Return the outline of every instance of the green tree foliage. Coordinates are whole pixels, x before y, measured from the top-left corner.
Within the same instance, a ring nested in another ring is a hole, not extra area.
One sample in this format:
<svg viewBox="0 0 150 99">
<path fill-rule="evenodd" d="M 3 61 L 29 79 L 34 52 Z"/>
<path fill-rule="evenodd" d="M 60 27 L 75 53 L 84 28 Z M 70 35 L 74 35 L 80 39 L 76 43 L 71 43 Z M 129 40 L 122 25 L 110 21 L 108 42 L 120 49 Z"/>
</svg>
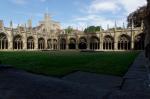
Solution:
<svg viewBox="0 0 150 99">
<path fill-rule="evenodd" d="M 130 14 L 129 15 L 127 19 L 128 23 L 128 27 L 131 27 L 132 25 L 132 21 L 134 23 L 134 27 L 140 27 L 142 22 L 143 21 L 145 16 L 146 16 L 146 6 L 142 6 L 144 7 L 141 7 L 135 11 Z"/>
<path fill-rule="evenodd" d="M 87 33 L 94 33 L 99 31 L 103 28 L 100 26 L 90 26 L 86 28 L 85 28 L 84 32 Z"/>
<path fill-rule="evenodd" d="M 70 26 L 67 26 L 69 27 L 65 29 L 65 33 L 70 34 L 72 33 L 74 29 Z"/>
<path fill-rule="evenodd" d="M 122 30 L 124 28 L 120 27 L 116 27 L 117 30 Z M 111 28 L 108 30 L 114 30 L 116 28 Z"/>
</svg>

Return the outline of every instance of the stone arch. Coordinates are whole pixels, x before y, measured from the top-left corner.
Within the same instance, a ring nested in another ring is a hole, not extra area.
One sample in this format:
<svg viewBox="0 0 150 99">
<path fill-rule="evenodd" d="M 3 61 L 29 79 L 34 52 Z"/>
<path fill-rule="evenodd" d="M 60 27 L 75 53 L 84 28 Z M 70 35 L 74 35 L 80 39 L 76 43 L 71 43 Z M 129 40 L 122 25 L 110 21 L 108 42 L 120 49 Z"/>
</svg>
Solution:
<svg viewBox="0 0 150 99">
<path fill-rule="evenodd" d="M 118 40 L 118 49 L 121 50 L 130 50 L 131 48 L 131 37 L 130 37 L 127 35 L 124 34 L 120 36 Z"/>
<path fill-rule="evenodd" d="M 69 49 L 76 49 L 76 39 L 74 38 L 70 38 L 69 41 Z"/>
<path fill-rule="evenodd" d="M 65 50 L 66 48 L 66 39 L 62 38 L 60 40 L 60 48 L 61 50 Z"/>
<path fill-rule="evenodd" d="M 57 39 L 53 39 L 53 49 L 56 50 L 58 49 L 58 43 Z"/>
<path fill-rule="evenodd" d="M 100 45 L 99 47 L 100 44 L 100 41 L 98 37 L 94 36 L 93 35 L 90 39 L 90 49 L 95 50 L 96 50 L 100 49 Z"/>
<path fill-rule="evenodd" d="M 81 37 L 79 40 L 79 49 L 87 49 L 87 39 L 85 37 Z"/>
<path fill-rule="evenodd" d="M 20 35 L 16 35 L 13 40 L 13 48 L 16 49 L 23 49 L 23 44 L 22 37 Z"/>
<path fill-rule="evenodd" d="M 140 34 L 136 36 L 135 35 L 134 44 L 134 49 L 137 50 L 144 50 L 144 45 L 145 35 L 146 34 L 142 33 Z"/>
<path fill-rule="evenodd" d="M 44 38 L 39 38 L 38 41 L 38 49 L 45 49 L 45 42 Z"/>
<path fill-rule="evenodd" d="M 34 42 L 34 38 L 31 36 L 27 38 L 27 49 L 34 49 L 34 44 L 35 46 Z"/>
<path fill-rule="evenodd" d="M 52 41 L 53 40 L 49 39 L 47 41 L 47 49 L 52 49 Z"/>
<path fill-rule="evenodd" d="M 8 49 L 8 40 L 6 34 L 2 33 L 0 33 L 0 49 Z"/>
<path fill-rule="evenodd" d="M 103 45 L 103 49 L 106 50 L 113 50 L 114 48 L 114 38 L 112 36 L 108 35 L 107 34 L 104 38 Z"/>
</svg>

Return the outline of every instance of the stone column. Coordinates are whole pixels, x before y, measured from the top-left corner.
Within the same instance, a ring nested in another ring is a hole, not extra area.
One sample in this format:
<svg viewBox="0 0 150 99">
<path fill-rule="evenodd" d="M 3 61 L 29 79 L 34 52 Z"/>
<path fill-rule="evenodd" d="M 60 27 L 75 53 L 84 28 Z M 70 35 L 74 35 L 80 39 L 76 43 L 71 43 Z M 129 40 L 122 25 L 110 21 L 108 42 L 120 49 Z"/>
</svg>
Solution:
<svg viewBox="0 0 150 99">
<path fill-rule="evenodd" d="M 23 43 L 23 50 L 27 50 L 27 33 L 25 32 L 24 31 L 22 39 Z"/>
<path fill-rule="evenodd" d="M 35 44 L 34 43 L 35 50 L 38 50 L 38 38 L 37 34 L 33 37 L 35 38 L 34 42 Z"/>
<path fill-rule="evenodd" d="M 100 44 L 99 42 L 100 46 L 99 44 L 100 48 L 101 52 L 103 49 L 103 35 L 104 34 L 100 33 Z"/>
<path fill-rule="evenodd" d="M 131 32 L 131 50 L 134 50 L 134 33 L 132 29 Z"/>
<path fill-rule="evenodd" d="M 47 45 L 48 47 L 47 42 L 47 37 L 43 38 L 45 39 L 45 44 L 44 49 L 47 49 Z"/>
</svg>

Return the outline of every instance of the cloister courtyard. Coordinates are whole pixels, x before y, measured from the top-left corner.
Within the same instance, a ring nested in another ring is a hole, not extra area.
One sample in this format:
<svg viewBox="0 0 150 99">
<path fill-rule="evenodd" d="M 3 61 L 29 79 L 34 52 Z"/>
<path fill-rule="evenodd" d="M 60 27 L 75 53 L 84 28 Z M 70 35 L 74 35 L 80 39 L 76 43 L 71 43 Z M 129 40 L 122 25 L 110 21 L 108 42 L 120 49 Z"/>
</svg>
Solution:
<svg viewBox="0 0 150 99">
<path fill-rule="evenodd" d="M 23 51 L 7 52 L 9 51 L 5 52 L 0 52 L 0 59 L 3 65 L 4 64 L 10 64 L 15 68 L 39 74 L 49 75 L 50 76 L 61 77 L 70 73 L 77 71 L 82 71 L 95 73 L 102 74 L 114 75 L 119 76 L 123 76 L 127 71 L 129 67 L 137 56 L 139 52 L 139 51 L 116 52 L 89 52 L 69 51 Z"/>
</svg>

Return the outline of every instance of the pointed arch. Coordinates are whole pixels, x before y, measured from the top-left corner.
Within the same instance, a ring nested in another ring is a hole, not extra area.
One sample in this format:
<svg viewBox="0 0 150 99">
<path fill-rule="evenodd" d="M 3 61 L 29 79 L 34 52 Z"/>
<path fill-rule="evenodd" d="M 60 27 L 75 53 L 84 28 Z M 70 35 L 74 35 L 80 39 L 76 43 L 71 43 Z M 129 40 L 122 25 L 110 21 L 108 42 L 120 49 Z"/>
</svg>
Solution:
<svg viewBox="0 0 150 99">
<path fill-rule="evenodd" d="M 79 49 L 87 49 L 87 39 L 85 37 L 81 37 L 79 40 Z"/>
<path fill-rule="evenodd" d="M 90 39 L 90 49 L 95 50 L 96 50 L 100 49 L 100 45 L 99 47 L 100 44 L 100 41 L 98 37 L 94 36 L 93 35 Z"/>
<path fill-rule="evenodd" d="M 54 50 L 57 50 L 58 48 L 58 40 L 57 39 L 53 39 L 53 45 L 52 45 Z"/>
<path fill-rule="evenodd" d="M 38 41 L 38 48 L 41 49 L 45 49 L 45 42 L 44 38 L 39 38 Z"/>
<path fill-rule="evenodd" d="M 34 42 L 34 38 L 31 36 L 27 38 L 27 49 L 34 49 L 34 44 L 35 46 Z"/>
<path fill-rule="evenodd" d="M 60 40 L 60 48 L 61 50 L 65 50 L 66 48 L 66 39 L 62 38 Z"/>
<path fill-rule="evenodd" d="M 19 49 L 23 49 L 23 44 L 22 37 L 20 35 L 16 35 L 13 40 L 13 48 L 18 50 Z"/>
<path fill-rule="evenodd" d="M 52 49 L 52 41 L 53 40 L 49 39 L 47 41 L 47 49 Z"/>
<path fill-rule="evenodd" d="M 70 38 L 69 41 L 69 49 L 76 49 L 76 39 L 74 38 Z"/>
<path fill-rule="evenodd" d="M 127 35 L 124 34 L 120 36 L 118 42 L 118 49 L 121 50 L 130 50 L 131 48 L 131 37 L 130 37 Z"/>
<path fill-rule="evenodd" d="M 114 38 L 112 36 L 108 35 L 107 34 L 104 38 L 103 45 L 103 49 L 106 50 L 113 50 L 114 48 Z"/>
<path fill-rule="evenodd" d="M 135 35 L 134 44 L 134 49 L 137 50 L 144 50 L 144 45 L 145 35 L 146 34 L 142 33 L 140 34 L 136 36 Z"/>
<path fill-rule="evenodd" d="M 4 50 L 2 49 L 8 49 L 8 40 L 6 34 L 2 33 L 0 33 L 0 49 Z"/>
</svg>

